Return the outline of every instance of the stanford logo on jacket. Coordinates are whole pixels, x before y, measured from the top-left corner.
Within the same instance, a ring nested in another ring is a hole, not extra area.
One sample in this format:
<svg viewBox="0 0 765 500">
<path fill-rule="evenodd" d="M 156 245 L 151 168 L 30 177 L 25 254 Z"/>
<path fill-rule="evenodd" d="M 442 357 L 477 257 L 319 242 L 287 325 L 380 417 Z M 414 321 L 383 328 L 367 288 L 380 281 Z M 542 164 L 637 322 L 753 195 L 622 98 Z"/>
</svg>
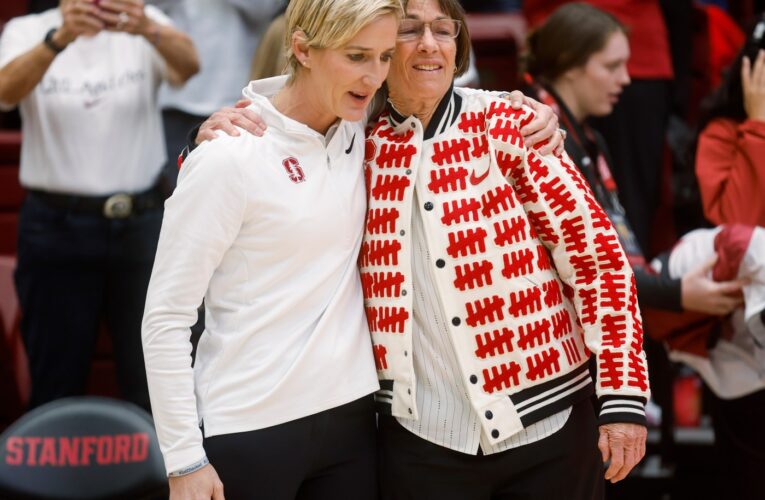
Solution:
<svg viewBox="0 0 765 500">
<path fill-rule="evenodd" d="M 287 157 L 281 162 L 284 168 L 291 181 L 297 184 L 305 181 L 305 175 L 302 168 L 299 163 L 297 159 L 293 157 Z"/>
</svg>

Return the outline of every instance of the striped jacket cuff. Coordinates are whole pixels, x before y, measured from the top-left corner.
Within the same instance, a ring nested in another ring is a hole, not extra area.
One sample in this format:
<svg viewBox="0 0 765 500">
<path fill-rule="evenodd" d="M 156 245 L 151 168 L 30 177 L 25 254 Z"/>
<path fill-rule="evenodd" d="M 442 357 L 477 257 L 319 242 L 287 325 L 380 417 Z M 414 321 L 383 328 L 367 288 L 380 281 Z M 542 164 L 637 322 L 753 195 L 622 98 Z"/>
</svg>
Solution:
<svg viewBox="0 0 765 500">
<path fill-rule="evenodd" d="M 599 412 L 599 425 L 614 423 L 632 423 L 647 426 L 645 411 L 646 398 L 637 396 L 621 396 L 607 395 L 599 398 L 600 411 Z"/>
</svg>

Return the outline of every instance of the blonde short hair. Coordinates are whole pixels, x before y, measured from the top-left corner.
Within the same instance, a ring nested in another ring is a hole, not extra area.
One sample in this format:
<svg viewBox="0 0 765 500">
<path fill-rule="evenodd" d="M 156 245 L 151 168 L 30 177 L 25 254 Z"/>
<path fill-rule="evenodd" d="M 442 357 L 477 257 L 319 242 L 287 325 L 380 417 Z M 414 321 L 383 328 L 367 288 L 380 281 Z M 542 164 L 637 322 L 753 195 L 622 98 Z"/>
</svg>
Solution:
<svg viewBox="0 0 765 500">
<path fill-rule="evenodd" d="M 302 31 L 305 35 L 307 45 L 311 48 L 338 48 L 344 45 L 369 23 L 382 15 L 393 14 L 398 18 L 402 17 L 403 9 L 400 0 L 290 0 L 286 13 L 286 42 L 287 71 L 290 76 L 289 81 L 293 81 L 300 65 L 291 48 L 291 37 L 297 31 Z"/>
</svg>

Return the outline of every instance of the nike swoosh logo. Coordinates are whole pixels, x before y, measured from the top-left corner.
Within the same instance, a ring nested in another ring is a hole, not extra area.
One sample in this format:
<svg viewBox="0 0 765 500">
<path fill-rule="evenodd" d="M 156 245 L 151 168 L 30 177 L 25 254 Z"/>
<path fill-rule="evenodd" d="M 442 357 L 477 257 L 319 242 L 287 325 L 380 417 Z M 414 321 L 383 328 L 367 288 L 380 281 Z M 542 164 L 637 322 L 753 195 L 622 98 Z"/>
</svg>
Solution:
<svg viewBox="0 0 765 500">
<path fill-rule="evenodd" d="M 477 185 L 483 181 L 488 175 L 490 171 L 490 166 L 488 166 L 486 171 L 480 176 L 476 176 L 475 171 L 471 172 L 471 174 L 469 180 L 472 185 Z"/>
<path fill-rule="evenodd" d="M 345 151 L 346 154 L 350 154 L 353 148 L 355 141 L 355 134 L 356 136 L 355 132 L 354 135 L 351 141 L 351 143 L 348 149 L 346 150 Z"/>
</svg>

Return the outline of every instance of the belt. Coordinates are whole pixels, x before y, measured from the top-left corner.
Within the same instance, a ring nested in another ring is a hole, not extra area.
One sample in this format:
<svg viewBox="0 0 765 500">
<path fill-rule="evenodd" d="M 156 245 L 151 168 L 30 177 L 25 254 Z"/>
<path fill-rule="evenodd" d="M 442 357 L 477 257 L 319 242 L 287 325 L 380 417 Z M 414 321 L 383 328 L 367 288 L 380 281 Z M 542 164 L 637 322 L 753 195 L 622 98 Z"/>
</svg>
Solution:
<svg viewBox="0 0 765 500">
<path fill-rule="evenodd" d="M 117 193 L 106 196 L 96 196 L 74 195 L 29 189 L 27 191 L 29 195 L 41 201 L 51 207 L 83 214 L 100 215 L 109 219 L 123 219 L 143 212 L 161 207 L 164 201 L 164 197 L 159 186 L 155 186 L 141 193 Z"/>
</svg>

